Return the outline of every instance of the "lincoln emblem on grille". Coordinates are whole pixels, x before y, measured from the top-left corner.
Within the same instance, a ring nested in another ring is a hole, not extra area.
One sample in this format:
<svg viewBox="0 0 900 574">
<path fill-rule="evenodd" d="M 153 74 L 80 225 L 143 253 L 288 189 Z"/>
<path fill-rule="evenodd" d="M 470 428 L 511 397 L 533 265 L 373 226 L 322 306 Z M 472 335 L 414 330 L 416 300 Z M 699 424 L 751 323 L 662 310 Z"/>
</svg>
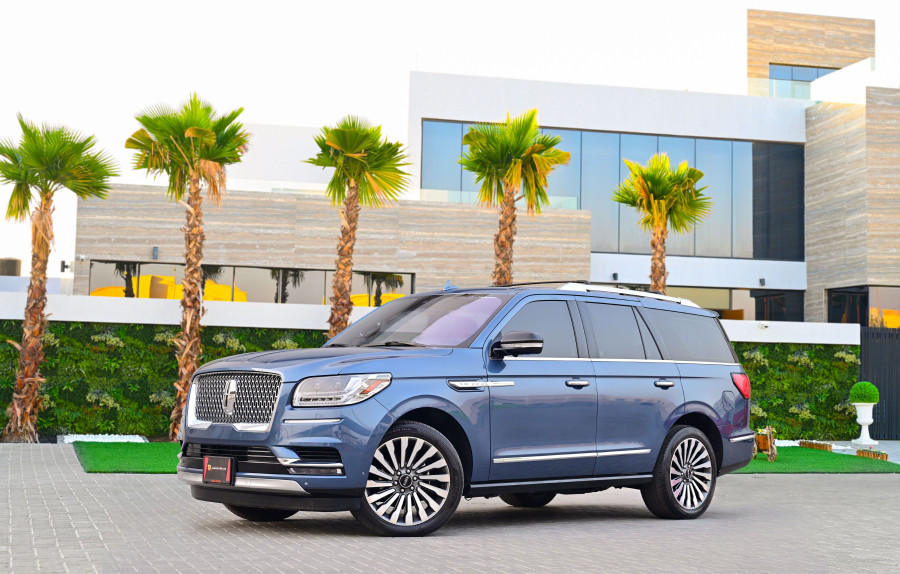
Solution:
<svg viewBox="0 0 900 574">
<path fill-rule="evenodd" d="M 222 398 L 222 405 L 224 413 L 229 416 L 233 415 L 236 396 L 237 382 L 234 378 L 227 381 L 227 383 Z"/>
</svg>

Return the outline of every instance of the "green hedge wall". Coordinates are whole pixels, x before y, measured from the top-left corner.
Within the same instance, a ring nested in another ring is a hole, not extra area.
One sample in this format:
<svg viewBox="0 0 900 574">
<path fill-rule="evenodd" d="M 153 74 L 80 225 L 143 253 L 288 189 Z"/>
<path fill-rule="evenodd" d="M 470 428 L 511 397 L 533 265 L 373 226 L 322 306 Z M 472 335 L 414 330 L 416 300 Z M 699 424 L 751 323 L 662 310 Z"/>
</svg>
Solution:
<svg viewBox="0 0 900 574">
<path fill-rule="evenodd" d="M 176 366 L 172 339 L 178 332 L 177 327 L 112 324 L 52 322 L 44 339 L 46 361 L 41 371 L 46 381 L 43 388 L 44 408 L 39 417 L 39 432 L 43 435 L 66 433 L 98 433 L 139 434 L 153 437 L 166 435 L 173 401 Z M 326 340 L 325 333 L 318 331 L 291 331 L 267 329 L 205 327 L 202 332 L 203 350 L 200 363 L 243 352 L 321 346 Z M 12 345 L 0 343 L 0 423 L 6 423 L 6 407 L 11 399 L 17 365 L 18 353 Z M 21 321 L 0 321 L 0 341 L 6 338 L 17 341 L 21 340 Z"/>
<path fill-rule="evenodd" d="M 855 421 L 855 409 L 849 403 L 849 389 L 857 382 L 859 373 L 859 346 L 848 347 L 827 345 L 734 343 L 738 356 L 751 381 L 751 428 L 761 428 L 769 424 L 776 430 L 777 438 L 788 439 L 847 440 L 859 435 L 859 427 Z"/>
<path fill-rule="evenodd" d="M 38 419 L 41 434 L 78 433 L 114 433 L 162 436 L 167 433 L 176 369 L 172 340 L 178 328 L 161 326 L 52 322 L 45 338 L 46 362 L 42 371 L 47 381 L 44 386 L 45 407 Z M 771 424 L 782 438 L 796 439 L 801 438 L 843 440 L 858 435 L 854 409 L 847 401 L 850 387 L 857 381 L 859 348 L 821 345 L 735 343 L 735 349 L 752 382 L 751 426 L 755 428 Z M 233 354 L 263 350 L 321 346 L 326 340 L 324 332 L 263 329 L 205 327 L 202 333 L 204 351 L 201 363 Z M 11 345 L 0 343 L 0 423 L 5 424 L 5 407 L 11 399 L 18 354 Z M 0 341 L 4 337 L 18 341 L 21 337 L 21 322 L 0 320 Z"/>
</svg>

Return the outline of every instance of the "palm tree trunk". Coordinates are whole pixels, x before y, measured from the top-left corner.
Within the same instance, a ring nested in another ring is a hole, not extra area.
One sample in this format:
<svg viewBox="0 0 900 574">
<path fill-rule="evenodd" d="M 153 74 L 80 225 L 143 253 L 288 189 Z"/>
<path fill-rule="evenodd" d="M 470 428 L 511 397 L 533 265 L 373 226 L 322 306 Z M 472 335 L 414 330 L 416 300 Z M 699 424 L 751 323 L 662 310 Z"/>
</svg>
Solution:
<svg viewBox="0 0 900 574">
<path fill-rule="evenodd" d="M 495 265 L 492 277 L 494 286 L 500 286 L 512 283 L 513 244 L 515 239 L 516 229 L 516 212 L 515 197 L 519 190 L 505 184 L 503 200 L 500 205 L 499 228 L 494 240 L 495 260 Z"/>
<path fill-rule="evenodd" d="M 665 245 L 668 233 L 668 228 L 663 226 L 653 227 L 651 234 L 651 247 L 652 251 L 651 268 L 651 291 L 655 291 L 664 294 L 666 293 L 666 281 L 667 277 L 666 264 L 666 247 Z"/>
<path fill-rule="evenodd" d="M 382 288 L 382 282 L 377 280 L 375 284 L 374 303 L 374 307 L 380 307 L 382 304 L 382 297 L 383 293 Z"/>
<path fill-rule="evenodd" d="M 124 294 L 126 298 L 134 298 L 135 296 L 133 282 L 133 274 L 131 265 L 127 265 L 124 273 L 125 289 Z"/>
<path fill-rule="evenodd" d="M 333 290 L 331 314 L 328 321 L 330 325 L 329 338 L 337 335 L 347 327 L 352 309 L 352 278 L 353 256 L 360 208 L 358 186 L 357 182 L 351 179 L 348 188 L 344 204 L 340 210 L 341 228 L 337 251 L 336 270 L 333 279 Z"/>
<path fill-rule="evenodd" d="M 27 301 L 24 315 L 22 340 L 19 359 L 19 365 L 12 400 L 7 410 L 8 421 L 2 436 L 3 442 L 38 442 L 37 416 L 41 406 L 39 392 L 44 381 L 39 369 L 44 359 L 42 339 L 47 323 L 47 318 L 45 314 L 47 269 L 50 249 L 53 238 L 52 211 L 52 199 L 42 193 L 41 202 L 32 215 L 32 267 Z"/>
<path fill-rule="evenodd" d="M 202 266 L 202 254 L 204 239 L 202 203 L 200 188 L 199 173 L 191 173 L 190 191 L 187 201 L 185 233 L 185 269 L 182 283 L 184 291 L 181 304 L 182 310 L 181 332 L 175 340 L 178 369 L 178 379 L 174 385 L 176 390 L 175 404 L 171 416 L 170 439 L 174 440 L 180 428 L 183 411 L 187 400 L 191 379 L 197 368 L 201 352 L 200 321 L 203 313 L 202 296 L 203 275 Z"/>
</svg>

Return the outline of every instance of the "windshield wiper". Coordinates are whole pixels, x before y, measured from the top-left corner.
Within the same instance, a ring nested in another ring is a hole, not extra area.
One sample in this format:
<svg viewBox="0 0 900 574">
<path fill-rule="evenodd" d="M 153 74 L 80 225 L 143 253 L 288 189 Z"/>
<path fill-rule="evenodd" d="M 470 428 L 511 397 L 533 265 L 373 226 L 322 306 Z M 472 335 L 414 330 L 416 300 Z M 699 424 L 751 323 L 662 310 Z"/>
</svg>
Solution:
<svg viewBox="0 0 900 574">
<path fill-rule="evenodd" d="M 427 347 L 427 345 L 406 341 L 385 341 L 387 342 L 375 343 L 370 343 L 361 346 L 363 347 L 388 346 L 413 347 Z"/>
<path fill-rule="evenodd" d="M 326 348 L 337 347 L 348 347 L 349 345 L 341 343 L 333 343 L 335 344 L 330 344 L 326 346 Z"/>
</svg>

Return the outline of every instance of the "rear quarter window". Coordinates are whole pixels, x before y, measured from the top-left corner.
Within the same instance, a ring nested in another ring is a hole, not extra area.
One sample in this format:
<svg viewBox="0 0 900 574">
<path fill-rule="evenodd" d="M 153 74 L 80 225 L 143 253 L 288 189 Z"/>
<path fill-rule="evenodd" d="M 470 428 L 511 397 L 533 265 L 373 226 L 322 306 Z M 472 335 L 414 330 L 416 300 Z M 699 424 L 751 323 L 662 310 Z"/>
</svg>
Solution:
<svg viewBox="0 0 900 574">
<path fill-rule="evenodd" d="M 712 317 L 654 309 L 643 308 L 642 314 L 646 316 L 660 338 L 667 359 L 679 361 L 699 362 L 736 363 L 733 352 L 717 321 Z"/>
</svg>

